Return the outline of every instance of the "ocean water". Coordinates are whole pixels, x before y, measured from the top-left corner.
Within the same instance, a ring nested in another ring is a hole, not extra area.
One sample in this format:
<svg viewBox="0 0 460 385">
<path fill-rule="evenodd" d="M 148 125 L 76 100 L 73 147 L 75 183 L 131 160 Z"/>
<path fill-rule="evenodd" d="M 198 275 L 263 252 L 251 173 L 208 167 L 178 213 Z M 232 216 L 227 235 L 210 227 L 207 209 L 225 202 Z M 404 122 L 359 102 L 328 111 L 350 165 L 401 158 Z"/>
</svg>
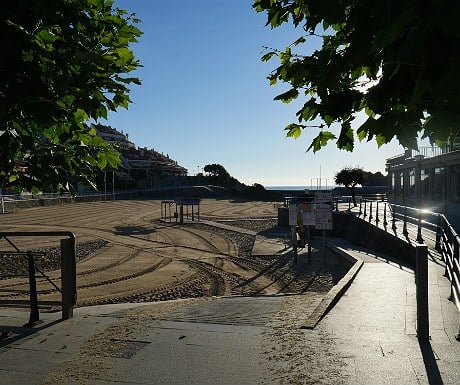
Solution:
<svg viewBox="0 0 460 385">
<path fill-rule="evenodd" d="M 316 189 L 325 190 L 331 190 L 338 186 L 319 186 L 313 185 L 315 186 L 264 186 L 266 190 L 288 191 L 302 191 L 306 189 L 313 191 L 318 190 Z"/>
</svg>

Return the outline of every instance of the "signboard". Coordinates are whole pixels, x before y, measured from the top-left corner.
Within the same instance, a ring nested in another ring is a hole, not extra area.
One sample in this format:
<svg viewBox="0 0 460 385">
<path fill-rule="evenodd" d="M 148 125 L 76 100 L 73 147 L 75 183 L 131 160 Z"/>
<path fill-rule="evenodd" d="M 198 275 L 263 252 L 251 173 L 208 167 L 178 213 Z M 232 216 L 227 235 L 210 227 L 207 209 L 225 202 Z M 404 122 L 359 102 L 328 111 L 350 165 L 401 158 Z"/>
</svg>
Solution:
<svg viewBox="0 0 460 385">
<path fill-rule="evenodd" d="M 314 226 L 315 224 L 315 214 L 314 205 L 306 203 L 301 203 L 303 204 L 299 204 L 302 214 L 302 224 L 306 226 Z"/>
<path fill-rule="evenodd" d="M 332 192 L 327 191 L 325 192 L 316 192 L 315 197 L 315 228 L 325 230 L 332 230 L 333 226 L 332 198 Z"/>
<path fill-rule="evenodd" d="M 298 214 L 297 205 L 293 204 L 290 204 L 289 207 L 289 225 L 293 226 L 297 225 L 298 218 Z"/>
<path fill-rule="evenodd" d="M 289 204 L 289 225 L 294 226 L 311 226 L 315 225 L 314 205 L 306 203 L 301 203 L 297 204 Z"/>
</svg>

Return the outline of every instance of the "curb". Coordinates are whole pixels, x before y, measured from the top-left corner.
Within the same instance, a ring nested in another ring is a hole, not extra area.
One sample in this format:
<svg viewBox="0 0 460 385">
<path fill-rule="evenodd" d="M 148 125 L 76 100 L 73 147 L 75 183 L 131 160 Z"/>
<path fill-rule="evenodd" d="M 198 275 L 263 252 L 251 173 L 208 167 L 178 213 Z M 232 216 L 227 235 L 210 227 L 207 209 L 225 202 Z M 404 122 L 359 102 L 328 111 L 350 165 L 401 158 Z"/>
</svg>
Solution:
<svg viewBox="0 0 460 385">
<path fill-rule="evenodd" d="M 302 329 L 314 329 L 322 319 L 334 306 L 349 287 L 363 265 L 364 264 L 363 260 L 356 256 L 352 256 L 339 247 L 328 243 L 327 246 L 333 251 L 348 261 L 353 263 L 353 265 L 347 273 L 327 294 L 317 306 L 301 328 Z"/>
</svg>

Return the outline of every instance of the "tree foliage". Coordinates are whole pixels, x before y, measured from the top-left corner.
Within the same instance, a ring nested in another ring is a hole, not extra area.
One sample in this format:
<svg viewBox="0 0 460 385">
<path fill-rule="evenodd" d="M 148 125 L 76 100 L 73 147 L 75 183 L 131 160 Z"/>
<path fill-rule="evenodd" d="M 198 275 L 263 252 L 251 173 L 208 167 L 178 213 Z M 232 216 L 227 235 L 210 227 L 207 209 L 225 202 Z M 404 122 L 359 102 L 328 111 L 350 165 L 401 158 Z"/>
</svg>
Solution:
<svg viewBox="0 0 460 385">
<path fill-rule="evenodd" d="M 136 26 L 139 20 L 114 6 L 112 0 L 3 0 L 0 12 L 0 42 L 3 52 L 0 64 L 0 76 L 2 83 L 0 90 L 0 186 L 33 191 L 52 189 L 56 191 L 73 190 L 69 180 L 92 182 L 96 170 L 119 165 L 119 154 L 104 142 L 87 123 L 91 119 L 107 118 L 108 111 L 114 111 L 119 107 L 128 108 L 130 84 L 141 84 L 137 78 L 127 75 L 140 66 L 129 47 L 142 34 Z"/>
<path fill-rule="evenodd" d="M 364 182 L 361 184 L 364 186 L 386 186 L 387 184 L 387 177 L 380 172 L 373 173 L 371 172 L 366 172 L 365 170 L 364 175 L 365 173 Z"/>
<path fill-rule="evenodd" d="M 213 177 L 224 178 L 228 178 L 231 176 L 228 172 L 222 165 L 218 164 L 208 164 L 204 166 L 203 170 L 211 176 Z"/>
<path fill-rule="evenodd" d="M 352 195 L 352 199 L 355 206 L 356 204 L 355 189 L 357 185 L 363 185 L 365 181 L 365 177 L 366 175 L 365 171 L 361 168 L 357 167 L 346 167 L 335 174 L 334 180 L 337 185 L 344 185 L 348 189 L 349 189 Z"/>
<path fill-rule="evenodd" d="M 348 188 L 351 187 L 355 187 L 364 183 L 366 174 L 362 168 L 356 167 L 346 167 L 341 170 L 335 174 L 334 180 L 337 185 L 343 185 Z"/>
<path fill-rule="evenodd" d="M 257 12 L 266 12 L 269 26 L 274 29 L 285 23 L 291 23 L 302 33 L 297 40 L 283 50 L 271 49 L 262 57 L 263 62 L 277 56 L 281 64 L 268 76 L 271 85 L 281 81 L 290 85 L 290 89 L 274 98 L 286 103 L 298 98 L 304 98 L 305 102 L 297 114 L 298 121 L 287 126 L 287 136 L 297 138 L 305 128 L 318 127 L 320 131 L 308 148 L 317 151 L 331 140 L 335 140 L 338 148 L 353 151 L 355 135 L 360 141 L 375 139 L 379 147 L 396 137 L 403 146 L 416 148 L 418 134 L 439 142 L 450 140 L 460 132 L 460 52 L 459 48 L 460 30 L 457 25 L 457 18 L 460 11 L 460 2 L 448 0 L 391 0 L 385 1 L 363 0 L 254 0 L 253 6 Z M 368 117 L 361 125 L 354 122 L 354 118 L 363 111 Z M 341 128 L 337 136 L 329 129 L 335 123 Z M 319 42 L 321 47 L 310 54 L 305 52 Z"/>
</svg>

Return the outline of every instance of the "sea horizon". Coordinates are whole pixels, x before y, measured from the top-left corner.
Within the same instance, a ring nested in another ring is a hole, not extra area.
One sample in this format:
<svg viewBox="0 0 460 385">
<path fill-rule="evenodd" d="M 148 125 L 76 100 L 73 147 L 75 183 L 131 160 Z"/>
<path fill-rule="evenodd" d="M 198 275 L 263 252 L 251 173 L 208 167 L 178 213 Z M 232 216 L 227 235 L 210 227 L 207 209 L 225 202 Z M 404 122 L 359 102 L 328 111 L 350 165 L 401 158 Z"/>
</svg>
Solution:
<svg viewBox="0 0 460 385">
<path fill-rule="evenodd" d="M 265 189 L 268 190 L 291 191 L 299 191 L 308 190 L 315 191 L 319 189 L 320 190 L 331 190 L 338 186 L 333 185 L 323 186 L 307 186 L 303 185 L 305 186 L 264 186 Z"/>
</svg>

